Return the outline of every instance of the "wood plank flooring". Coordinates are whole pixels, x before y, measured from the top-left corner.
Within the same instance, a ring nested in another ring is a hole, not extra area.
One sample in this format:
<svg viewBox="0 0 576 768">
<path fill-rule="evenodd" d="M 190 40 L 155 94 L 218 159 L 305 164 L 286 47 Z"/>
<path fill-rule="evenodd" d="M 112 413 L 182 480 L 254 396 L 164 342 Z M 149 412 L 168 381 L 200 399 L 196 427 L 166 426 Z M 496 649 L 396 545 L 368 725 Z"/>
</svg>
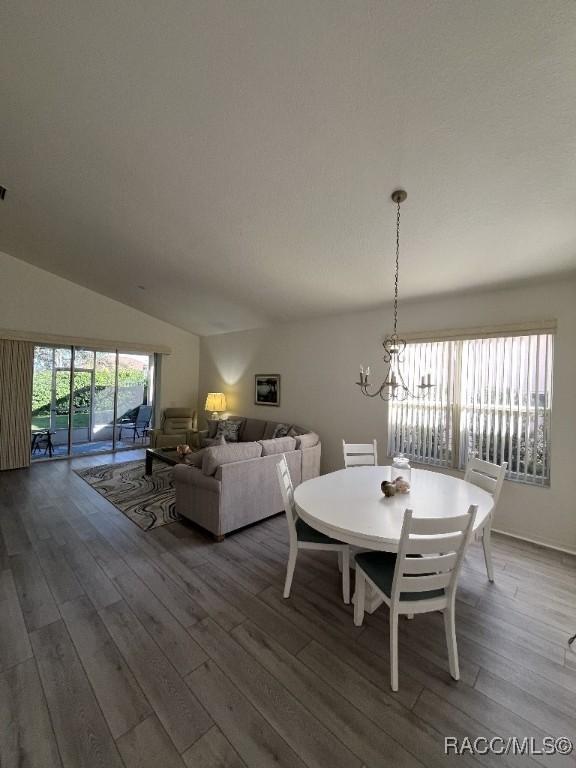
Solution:
<svg viewBox="0 0 576 768">
<path fill-rule="evenodd" d="M 449 677 L 441 615 L 433 614 L 400 621 L 400 691 L 392 694 L 389 685 L 387 609 L 382 608 L 355 629 L 350 606 L 342 605 L 335 556 L 301 552 L 290 600 L 281 598 L 288 548 L 286 525 L 282 515 L 244 530 L 218 545 L 188 523 L 176 523 L 145 534 L 75 475 L 73 468 L 144 457 L 142 450 L 125 454 L 37 464 L 28 470 L 0 473 L 0 765 L 4 768 L 244 768 L 348 768 L 461 766 L 576 766 L 573 756 L 444 756 L 444 736 L 569 737 L 576 741 L 576 650 L 568 650 L 567 637 L 576 631 L 576 557 L 494 535 L 495 584 L 487 582 L 480 546 L 471 546 L 462 574 L 456 619 L 462 679 L 457 683 Z"/>
</svg>

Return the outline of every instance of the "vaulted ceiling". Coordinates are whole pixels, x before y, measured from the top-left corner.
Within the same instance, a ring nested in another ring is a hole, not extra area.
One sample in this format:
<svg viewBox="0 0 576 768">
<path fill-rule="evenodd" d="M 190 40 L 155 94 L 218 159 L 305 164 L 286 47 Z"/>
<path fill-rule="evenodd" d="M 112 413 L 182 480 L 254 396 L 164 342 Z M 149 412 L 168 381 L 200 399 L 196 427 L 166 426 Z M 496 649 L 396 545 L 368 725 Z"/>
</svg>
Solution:
<svg viewBox="0 0 576 768">
<path fill-rule="evenodd" d="M 375 306 L 392 298 L 395 212 L 388 195 L 400 185 L 409 191 L 402 213 L 401 296 L 416 297 L 506 283 L 576 269 L 576 4 L 571 0 L 269 0 L 97 0 L 17 0 L 0 8 L 0 181 L 9 191 L 0 208 L 0 250 L 201 335 L 246 328 L 273 322 Z"/>
</svg>

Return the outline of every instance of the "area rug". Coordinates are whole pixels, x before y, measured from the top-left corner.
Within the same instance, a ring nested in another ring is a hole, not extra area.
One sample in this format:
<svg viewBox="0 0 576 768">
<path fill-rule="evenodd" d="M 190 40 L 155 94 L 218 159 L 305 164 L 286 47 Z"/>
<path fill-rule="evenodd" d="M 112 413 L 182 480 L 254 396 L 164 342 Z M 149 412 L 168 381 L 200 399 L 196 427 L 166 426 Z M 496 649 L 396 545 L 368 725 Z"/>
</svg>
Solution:
<svg viewBox="0 0 576 768">
<path fill-rule="evenodd" d="M 133 461 L 117 464 L 100 465 L 91 468 L 74 470 L 76 473 L 125 515 L 143 530 L 150 530 L 160 526 L 172 523 L 179 519 L 175 509 L 175 491 L 172 479 L 173 467 L 161 464 L 154 466 L 152 475 L 145 475 L 145 461 Z"/>
</svg>

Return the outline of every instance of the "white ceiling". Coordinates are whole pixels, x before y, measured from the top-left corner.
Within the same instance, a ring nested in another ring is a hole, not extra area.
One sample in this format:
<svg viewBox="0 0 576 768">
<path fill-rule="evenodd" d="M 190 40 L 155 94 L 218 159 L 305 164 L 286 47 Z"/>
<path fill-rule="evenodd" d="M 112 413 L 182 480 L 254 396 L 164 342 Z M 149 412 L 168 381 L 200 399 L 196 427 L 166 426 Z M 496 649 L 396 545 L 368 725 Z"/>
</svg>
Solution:
<svg viewBox="0 0 576 768">
<path fill-rule="evenodd" d="M 409 191 L 402 215 L 401 297 L 413 297 L 464 290 L 575 269 L 576 263 L 576 5 L 574 0 L 325 0 L 96 0 L 22 0 L 1 4 L 0 21 L 0 182 L 10 189 L 0 208 L 0 250 L 189 330 L 205 335 L 278 321 L 373 306 L 392 298 L 395 210 L 388 195 L 400 185 Z"/>
</svg>

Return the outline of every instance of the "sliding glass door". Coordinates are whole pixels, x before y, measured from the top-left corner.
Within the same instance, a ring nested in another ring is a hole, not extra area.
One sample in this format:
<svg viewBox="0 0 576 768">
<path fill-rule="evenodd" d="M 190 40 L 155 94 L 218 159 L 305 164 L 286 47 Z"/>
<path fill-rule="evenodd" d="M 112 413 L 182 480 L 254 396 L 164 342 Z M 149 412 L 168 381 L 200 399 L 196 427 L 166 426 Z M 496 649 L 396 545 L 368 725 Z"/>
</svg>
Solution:
<svg viewBox="0 0 576 768">
<path fill-rule="evenodd" d="M 150 355 L 118 353 L 117 417 L 119 446 L 127 447 L 144 443 L 148 443 L 148 434 L 152 419 L 153 405 L 154 356 Z"/>
<path fill-rule="evenodd" d="M 39 345 L 35 347 L 32 403 L 31 448 L 33 460 L 99 452 L 105 452 L 147 445 L 153 412 L 154 355 L 132 354 L 116 350 L 106 351 L 72 347 L 56 347 Z"/>
</svg>

